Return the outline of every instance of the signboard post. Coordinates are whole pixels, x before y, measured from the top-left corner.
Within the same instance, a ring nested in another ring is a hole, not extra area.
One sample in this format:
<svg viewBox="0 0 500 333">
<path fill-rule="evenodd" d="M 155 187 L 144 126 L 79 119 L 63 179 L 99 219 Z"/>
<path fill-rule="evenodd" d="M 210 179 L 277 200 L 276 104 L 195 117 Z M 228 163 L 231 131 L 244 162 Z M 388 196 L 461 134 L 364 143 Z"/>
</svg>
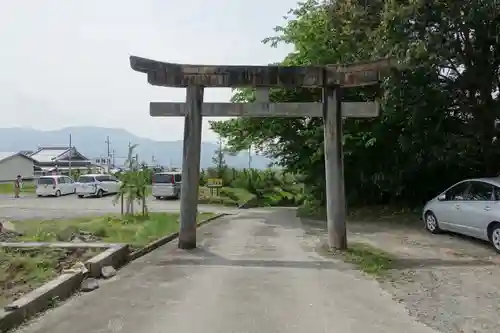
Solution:
<svg viewBox="0 0 500 333">
<path fill-rule="evenodd" d="M 342 141 L 342 117 L 373 118 L 379 115 L 379 106 L 377 102 L 345 102 L 341 100 L 341 89 L 345 88 L 378 84 L 380 79 L 388 69 L 394 65 L 390 60 L 386 59 L 371 62 L 341 65 L 291 67 L 277 66 L 214 66 L 168 63 L 132 56 L 130 62 L 132 70 L 147 74 L 148 83 L 158 86 L 187 88 L 186 103 L 166 102 L 150 102 L 150 115 L 154 117 L 185 116 L 183 175 L 183 181 L 181 193 L 181 222 L 178 248 L 188 249 L 196 247 L 196 222 L 201 140 L 201 116 L 218 117 L 244 116 L 249 117 L 324 117 L 324 133 L 328 239 L 331 247 L 344 250 L 347 246 L 345 217 L 346 213 L 344 187 Z M 228 87 L 232 88 L 253 87 L 257 89 L 256 103 L 203 103 L 203 89 L 208 87 Z M 314 87 L 323 89 L 323 100 L 319 102 L 295 103 L 269 103 L 269 88 L 281 88 Z"/>
<path fill-rule="evenodd" d="M 210 190 L 211 197 L 212 196 L 220 196 L 220 190 L 223 186 L 223 180 L 221 179 L 217 179 L 213 178 L 207 180 L 207 185 L 206 185 Z"/>
</svg>

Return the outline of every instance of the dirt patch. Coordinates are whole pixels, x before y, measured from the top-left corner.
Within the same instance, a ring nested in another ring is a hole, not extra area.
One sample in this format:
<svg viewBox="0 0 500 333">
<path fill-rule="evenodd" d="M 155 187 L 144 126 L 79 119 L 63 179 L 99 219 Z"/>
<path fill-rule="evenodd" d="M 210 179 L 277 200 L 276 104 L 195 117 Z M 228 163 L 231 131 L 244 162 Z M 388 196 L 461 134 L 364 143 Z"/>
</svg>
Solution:
<svg viewBox="0 0 500 333">
<path fill-rule="evenodd" d="M 62 270 L 69 268 L 78 262 L 84 262 L 102 251 L 99 249 L 77 249 L 47 248 L 0 248 L 0 306 L 6 305 L 45 283 L 60 274 Z"/>
<path fill-rule="evenodd" d="M 500 332 L 500 257 L 487 243 L 453 234 L 432 235 L 424 231 L 419 221 L 412 223 L 409 218 L 405 223 L 393 223 L 357 222 L 351 221 L 348 227 L 349 243 L 363 243 L 394 255 L 397 259 L 386 278 L 381 281 L 382 287 L 393 294 L 395 299 L 405 305 L 411 315 L 426 324 L 444 333 L 480 333 Z M 309 221 L 305 221 L 306 234 L 318 236 L 326 241 L 323 223 Z"/>
</svg>

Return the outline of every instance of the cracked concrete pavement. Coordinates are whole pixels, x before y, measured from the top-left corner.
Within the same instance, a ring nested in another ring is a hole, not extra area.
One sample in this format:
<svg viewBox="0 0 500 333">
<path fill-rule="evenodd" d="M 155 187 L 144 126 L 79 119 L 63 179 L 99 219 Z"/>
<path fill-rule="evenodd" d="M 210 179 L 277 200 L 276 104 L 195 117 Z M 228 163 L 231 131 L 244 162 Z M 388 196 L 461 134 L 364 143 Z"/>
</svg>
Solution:
<svg viewBox="0 0 500 333">
<path fill-rule="evenodd" d="M 279 209 L 272 211 L 246 211 L 219 219 L 198 229 L 199 248 L 191 251 L 178 250 L 175 242 L 166 245 L 124 267 L 113 279 L 101 282 L 101 287 L 93 292 L 76 296 L 20 329 L 17 333 L 62 333 L 133 332 L 156 333 L 168 331 L 180 333 L 204 332 L 208 333 L 245 332 L 294 333 L 315 332 L 427 333 L 438 332 L 412 319 L 400 304 L 396 303 L 377 284 L 342 262 L 320 256 L 316 251 L 316 238 L 305 235 L 292 210 Z"/>
</svg>

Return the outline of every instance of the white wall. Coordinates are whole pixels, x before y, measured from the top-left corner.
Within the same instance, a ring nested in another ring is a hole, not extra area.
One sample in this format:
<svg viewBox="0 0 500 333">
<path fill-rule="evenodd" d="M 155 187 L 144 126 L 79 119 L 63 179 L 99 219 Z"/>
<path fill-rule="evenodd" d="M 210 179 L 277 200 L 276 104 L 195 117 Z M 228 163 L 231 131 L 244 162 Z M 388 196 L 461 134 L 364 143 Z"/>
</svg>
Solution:
<svg viewBox="0 0 500 333">
<path fill-rule="evenodd" d="M 13 181 L 15 180 L 17 175 L 21 175 L 24 178 L 34 178 L 34 165 L 32 160 L 17 155 L 0 162 L 0 182 Z"/>
</svg>

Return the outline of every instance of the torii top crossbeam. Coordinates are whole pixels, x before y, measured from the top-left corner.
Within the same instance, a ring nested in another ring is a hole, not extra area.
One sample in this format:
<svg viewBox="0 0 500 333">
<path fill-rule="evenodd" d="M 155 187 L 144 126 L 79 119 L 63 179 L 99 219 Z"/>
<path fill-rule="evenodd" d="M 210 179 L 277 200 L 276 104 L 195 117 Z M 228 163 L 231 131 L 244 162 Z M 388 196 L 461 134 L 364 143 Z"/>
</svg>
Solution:
<svg viewBox="0 0 500 333">
<path fill-rule="evenodd" d="M 285 88 L 302 87 L 336 87 L 340 86 L 345 87 L 361 86 L 377 84 L 385 72 L 395 65 L 391 59 L 384 59 L 368 62 L 340 65 L 314 66 L 279 66 L 275 65 L 263 66 L 217 66 L 168 63 L 139 57 L 130 56 L 130 65 L 133 70 L 147 74 L 149 83 L 156 86 L 179 87 L 186 87 L 192 85 L 208 87 L 281 87 Z"/>
</svg>

